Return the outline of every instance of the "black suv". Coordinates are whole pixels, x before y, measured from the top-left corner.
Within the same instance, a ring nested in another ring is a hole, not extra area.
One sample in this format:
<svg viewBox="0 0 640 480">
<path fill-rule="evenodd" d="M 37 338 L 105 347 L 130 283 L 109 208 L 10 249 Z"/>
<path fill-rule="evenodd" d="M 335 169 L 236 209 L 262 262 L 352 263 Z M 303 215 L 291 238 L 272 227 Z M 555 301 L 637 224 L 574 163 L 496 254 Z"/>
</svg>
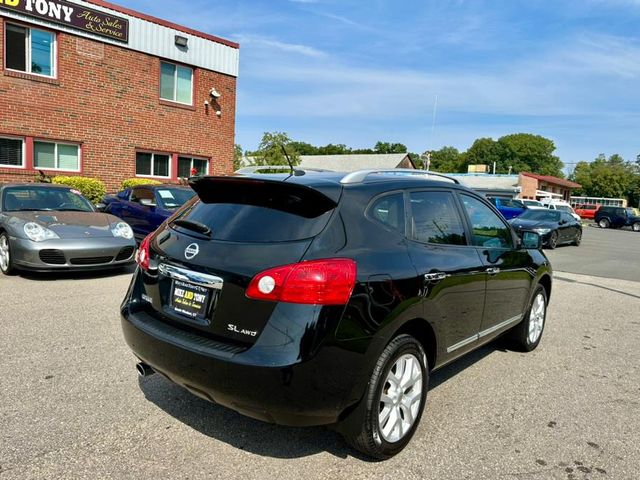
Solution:
<svg viewBox="0 0 640 480">
<path fill-rule="evenodd" d="M 334 425 L 354 447 L 375 458 L 387 458 L 399 452 L 409 442 L 422 416 L 430 372 L 507 332 L 520 350 L 531 351 L 540 343 L 552 284 L 551 268 L 535 232 L 521 232 L 521 240 L 487 199 L 447 178 L 416 171 L 386 171 L 362 171 L 349 174 L 298 171 L 291 175 L 247 173 L 239 176 L 194 178 L 189 182 L 198 195 L 141 243 L 136 271 L 121 309 L 125 340 L 141 362 L 136 366 L 141 376 L 157 372 L 197 395 L 260 420 L 293 426 Z"/>
<path fill-rule="evenodd" d="M 633 231 L 640 232 L 640 217 L 636 216 L 631 208 L 618 207 L 614 206 L 603 206 L 598 209 L 594 218 L 599 227 L 604 228 L 620 228 L 626 226 L 632 226 Z"/>
</svg>

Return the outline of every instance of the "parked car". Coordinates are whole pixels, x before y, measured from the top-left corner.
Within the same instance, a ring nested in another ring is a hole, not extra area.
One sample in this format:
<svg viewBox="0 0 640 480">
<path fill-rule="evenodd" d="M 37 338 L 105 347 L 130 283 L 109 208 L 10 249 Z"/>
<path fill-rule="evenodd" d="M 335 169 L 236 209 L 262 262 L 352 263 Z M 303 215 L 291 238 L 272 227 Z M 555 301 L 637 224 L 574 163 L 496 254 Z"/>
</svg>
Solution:
<svg viewBox="0 0 640 480">
<path fill-rule="evenodd" d="M 523 199 L 521 200 L 520 200 L 527 208 L 532 207 L 543 207 L 543 205 L 540 201 L 536 200 L 528 199 Z"/>
<path fill-rule="evenodd" d="M 28 270 L 81 270 L 111 268 L 133 263 L 135 247 L 132 230 L 127 223 L 112 215 L 96 212 L 91 204 L 80 192 L 65 186 L 41 184 L 0 184 L 0 270 L 7 275 L 14 273 L 15 269 Z"/>
<path fill-rule="evenodd" d="M 487 198 L 500 212 L 507 220 L 518 216 L 522 214 L 527 208 L 523 202 L 519 200 L 507 198 L 489 196 Z"/>
<path fill-rule="evenodd" d="M 608 206 L 602 206 L 597 212 L 594 219 L 600 228 L 620 228 L 626 226 L 630 226 L 634 231 L 639 232 L 640 230 L 640 217 L 636 216 L 631 208 Z"/>
<path fill-rule="evenodd" d="M 568 213 L 562 211 L 545 209 L 530 209 L 517 218 L 510 220 L 511 225 L 517 230 L 536 231 L 542 238 L 543 244 L 554 250 L 558 245 L 565 244 L 571 244 L 579 246 L 582 238 L 582 227 L 581 223 Z"/>
<path fill-rule="evenodd" d="M 565 212 L 571 215 L 575 219 L 579 221 L 581 220 L 580 216 L 576 213 L 569 203 L 563 201 L 551 199 L 543 199 L 542 203 L 545 208 L 552 210 L 556 210 Z"/>
<path fill-rule="evenodd" d="M 575 207 L 575 212 L 580 218 L 593 220 L 597 211 L 600 207 L 600 205 L 590 204 L 580 204 Z"/>
<path fill-rule="evenodd" d="M 108 196 L 103 199 L 104 211 L 112 214 L 124 220 L 132 227 L 135 237 L 138 242 L 150 233 L 154 231 L 179 208 L 196 195 L 189 186 L 167 185 L 144 185 L 124 190 L 113 196 Z"/>
<path fill-rule="evenodd" d="M 424 409 L 430 372 L 508 332 L 517 348 L 530 352 L 540 343 L 552 283 L 551 266 L 541 250 L 539 234 L 521 231 L 522 240 L 486 199 L 445 176 L 397 170 L 389 171 L 362 171 L 349 174 L 300 172 L 295 175 L 252 174 L 230 177 L 205 177 L 189 180 L 198 195 L 140 245 L 137 268 L 121 309 L 124 337 L 140 362 L 136 367 L 142 376 L 158 372 L 197 395 L 258 419 L 279 424 L 302 426 L 333 424 L 354 447 L 375 458 L 388 458 L 403 449 L 415 431 Z"/>
</svg>

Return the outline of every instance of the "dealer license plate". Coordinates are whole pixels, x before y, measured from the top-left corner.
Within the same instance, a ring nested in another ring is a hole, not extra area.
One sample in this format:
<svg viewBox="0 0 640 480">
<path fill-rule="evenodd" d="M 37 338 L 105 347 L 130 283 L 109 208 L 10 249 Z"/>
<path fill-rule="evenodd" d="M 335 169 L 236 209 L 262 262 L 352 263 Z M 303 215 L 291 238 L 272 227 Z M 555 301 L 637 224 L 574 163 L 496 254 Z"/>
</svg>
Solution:
<svg viewBox="0 0 640 480">
<path fill-rule="evenodd" d="M 172 299 L 172 306 L 175 312 L 190 318 L 204 318 L 206 315 L 207 307 L 209 303 L 210 290 L 200 286 L 181 281 L 175 280 L 173 284 Z"/>
</svg>

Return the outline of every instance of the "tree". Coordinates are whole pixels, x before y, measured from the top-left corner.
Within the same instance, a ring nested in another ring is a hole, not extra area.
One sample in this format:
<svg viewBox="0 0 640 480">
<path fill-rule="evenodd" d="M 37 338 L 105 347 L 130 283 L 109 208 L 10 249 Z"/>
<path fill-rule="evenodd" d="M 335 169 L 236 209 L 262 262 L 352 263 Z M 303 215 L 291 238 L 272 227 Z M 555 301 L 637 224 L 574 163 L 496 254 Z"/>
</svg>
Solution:
<svg viewBox="0 0 640 480">
<path fill-rule="evenodd" d="M 287 134 L 283 132 L 265 132 L 257 150 L 252 155 L 254 159 L 254 164 L 259 166 L 270 165 L 288 165 L 283 149 L 286 150 L 288 156 L 294 166 L 300 164 L 300 155 L 291 145 L 291 140 Z"/>
<path fill-rule="evenodd" d="M 490 138 L 478 138 L 465 153 L 461 162 L 461 170 L 465 173 L 470 165 L 484 164 L 489 166 L 491 172 L 495 161 L 496 165 L 496 173 L 508 173 L 508 153 L 504 145 Z"/>
<path fill-rule="evenodd" d="M 519 133 L 501 137 L 498 141 L 504 148 L 505 155 L 500 170 L 502 172 L 511 166 L 514 173 L 529 172 L 563 178 L 564 176 L 562 172 L 563 164 L 558 157 L 552 154 L 556 148 L 553 141 L 544 137 L 537 135 Z M 504 165 L 505 160 L 510 165 Z"/>
<path fill-rule="evenodd" d="M 430 170 L 442 173 L 459 173 L 463 168 L 463 164 L 462 166 L 463 158 L 460 153 L 455 147 L 447 146 L 431 153 L 431 163 Z M 424 156 L 428 152 L 425 152 Z"/>
<path fill-rule="evenodd" d="M 639 175 L 637 174 L 635 165 L 625 161 L 620 155 L 614 154 L 607 159 L 604 154 L 600 154 L 592 163 L 582 162 L 577 164 L 572 176 L 573 180 L 582 185 L 581 194 L 586 196 L 612 198 L 626 198 L 633 195 L 637 184 Z"/>
<path fill-rule="evenodd" d="M 394 143 L 384 142 L 378 141 L 374 148 L 374 152 L 378 154 L 386 154 L 403 153 L 407 153 L 408 149 L 404 144 L 398 143 Z"/>
<path fill-rule="evenodd" d="M 529 172 L 563 178 L 562 169 L 563 165 L 559 158 L 553 154 L 556 148 L 553 141 L 538 135 L 520 133 L 501 137 L 496 141 L 491 138 L 483 138 L 477 139 L 465 154 L 462 164 L 464 172 L 469 165 L 486 164 L 492 172 L 494 163 L 498 174 Z"/>
<path fill-rule="evenodd" d="M 234 148 L 233 170 L 236 171 L 241 168 L 241 164 L 243 156 L 243 150 L 241 146 L 242 145 L 236 144 L 235 143 Z"/>
</svg>

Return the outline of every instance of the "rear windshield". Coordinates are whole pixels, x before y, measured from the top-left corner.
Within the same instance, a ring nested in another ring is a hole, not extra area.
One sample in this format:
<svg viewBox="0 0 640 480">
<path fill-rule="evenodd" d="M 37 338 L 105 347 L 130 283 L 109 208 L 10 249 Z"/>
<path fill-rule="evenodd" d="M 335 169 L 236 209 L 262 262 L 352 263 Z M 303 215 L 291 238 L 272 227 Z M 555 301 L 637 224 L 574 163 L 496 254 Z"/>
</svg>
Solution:
<svg viewBox="0 0 640 480">
<path fill-rule="evenodd" d="M 194 190 L 189 189 L 167 188 L 160 188 L 155 191 L 157 192 L 159 201 L 162 207 L 168 210 L 175 210 L 183 205 L 192 198 L 195 194 Z"/>
<path fill-rule="evenodd" d="M 319 234 L 327 224 L 333 211 L 333 209 L 313 218 L 308 218 L 276 209 L 250 205 L 223 203 L 206 204 L 198 201 L 179 218 L 203 224 L 211 229 L 211 238 L 215 240 L 248 243 L 266 243 L 295 241 L 313 237 Z"/>
</svg>

